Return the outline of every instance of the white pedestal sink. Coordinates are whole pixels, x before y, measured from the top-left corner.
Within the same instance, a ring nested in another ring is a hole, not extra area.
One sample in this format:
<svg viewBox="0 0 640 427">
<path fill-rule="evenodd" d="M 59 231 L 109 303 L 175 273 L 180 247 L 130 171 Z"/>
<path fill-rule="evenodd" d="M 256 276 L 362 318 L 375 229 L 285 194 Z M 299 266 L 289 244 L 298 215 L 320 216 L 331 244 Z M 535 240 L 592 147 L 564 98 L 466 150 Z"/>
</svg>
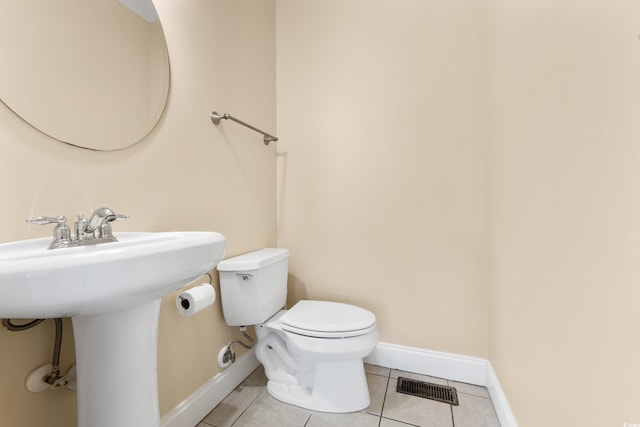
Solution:
<svg viewBox="0 0 640 427">
<path fill-rule="evenodd" d="M 78 427 L 158 427 L 160 423 L 157 388 L 157 335 L 159 310 L 162 297 L 182 287 L 212 269 L 224 256 L 225 238 L 221 233 L 205 232 L 129 233 L 115 233 L 118 242 L 47 250 L 51 239 L 47 238 L 0 244 L 0 318 L 45 318 L 72 317 L 76 350 L 78 409 Z"/>
</svg>

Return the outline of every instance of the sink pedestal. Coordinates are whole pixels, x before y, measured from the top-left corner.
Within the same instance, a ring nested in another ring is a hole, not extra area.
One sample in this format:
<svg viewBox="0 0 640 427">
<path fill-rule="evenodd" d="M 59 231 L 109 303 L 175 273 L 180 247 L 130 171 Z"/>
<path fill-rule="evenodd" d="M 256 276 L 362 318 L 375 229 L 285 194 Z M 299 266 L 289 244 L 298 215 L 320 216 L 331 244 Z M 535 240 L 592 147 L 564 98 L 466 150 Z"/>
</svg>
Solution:
<svg viewBox="0 0 640 427">
<path fill-rule="evenodd" d="M 158 397 L 157 374 L 157 356 L 158 324 L 161 299 L 155 299 L 129 309 L 108 313 L 86 316 L 72 317 L 76 351 L 78 420 L 78 427 L 159 427 L 160 423 Z"/>
</svg>

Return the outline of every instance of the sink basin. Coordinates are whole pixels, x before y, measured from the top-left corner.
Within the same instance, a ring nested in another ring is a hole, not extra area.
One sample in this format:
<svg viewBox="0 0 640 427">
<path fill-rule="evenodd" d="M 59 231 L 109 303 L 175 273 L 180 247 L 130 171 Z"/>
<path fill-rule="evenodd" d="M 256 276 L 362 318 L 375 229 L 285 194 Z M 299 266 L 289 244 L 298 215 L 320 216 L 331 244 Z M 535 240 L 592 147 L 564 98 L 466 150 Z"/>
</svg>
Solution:
<svg viewBox="0 0 640 427">
<path fill-rule="evenodd" d="M 192 281 L 213 268 L 224 255 L 225 239 L 222 234 L 213 232 L 172 232 L 150 233 L 124 232 L 115 234 L 118 242 L 47 250 L 51 237 L 0 244 L 0 318 L 51 318 L 98 314 L 132 307 L 155 298 L 160 298 Z"/>
<path fill-rule="evenodd" d="M 215 267 L 224 255 L 226 239 L 222 234 L 213 232 L 179 232 L 147 233 L 126 232 L 114 234 L 118 242 L 47 250 L 51 237 L 0 244 L 0 318 L 33 318 L 72 317 L 76 350 L 78 427 L 156 427 L 160 426 L 157 378 L 157 343 L 158 321 L 162 297 L 184 286 Z"/>
</svg>

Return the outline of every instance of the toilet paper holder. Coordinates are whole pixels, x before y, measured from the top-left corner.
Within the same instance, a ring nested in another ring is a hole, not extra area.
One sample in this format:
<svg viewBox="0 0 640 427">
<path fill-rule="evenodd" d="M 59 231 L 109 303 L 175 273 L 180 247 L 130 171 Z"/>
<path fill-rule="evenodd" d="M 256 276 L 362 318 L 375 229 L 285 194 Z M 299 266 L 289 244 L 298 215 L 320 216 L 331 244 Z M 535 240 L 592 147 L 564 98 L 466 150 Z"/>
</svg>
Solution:
<svg viewBox="0 0 640 427">
<path fill-rule="evenodd" d="M 180 300 L 180 305 L 181 305 L 183 309 L 187 310 L 189 308 L 190 304 L 190 303 L 187 299 L 182 297 L 183 296 L 178 296 L 178 297 Z M 213 278 L 211 274 L 207 272 L 207 273 L 204 274 L 209 277 L 208 285 L 213 285 Z"/>
<path fill-rule="evenodd" d="M 215 290 L 213 286 L 213 276 L 209 273 L 204 273 L 209 277 L 208 281 L 192 287 L 188 290 L 184 291 L 177 295 L 175 301 L 178 312 L 185 317 L 190 317 L 213 304 L 216 298 Z"/>
</svg>

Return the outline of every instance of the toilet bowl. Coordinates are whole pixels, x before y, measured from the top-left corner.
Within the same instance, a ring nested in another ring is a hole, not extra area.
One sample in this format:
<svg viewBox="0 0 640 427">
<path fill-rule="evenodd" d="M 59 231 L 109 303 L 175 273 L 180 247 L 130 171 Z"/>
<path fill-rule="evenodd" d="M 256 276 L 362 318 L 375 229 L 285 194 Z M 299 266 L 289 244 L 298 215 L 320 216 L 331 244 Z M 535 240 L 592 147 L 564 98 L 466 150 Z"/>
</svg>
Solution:
<svg viewBox="0 0 640 427">
<path fill-rule="evenodd" d="M 255 348 L 257 358 L 264 366 L 268 380 L 267 389 L 272 396 L 286 403 L 317 411 L 339 413 L 359 411 L 369 406 L 370 398 L 362 359 L 370 354 L 379 341 L 375 315 L 367 310 L 353 305 L 336 302 L 301 300 L 288 310 L 284 310 L 286 295 L 286 283 L 289 252 L 285 249 L 274 249 L 269 248 L 219 262 L 221 297 L 225 321 L 231 326 L 242 326 L 255 325 L 257 340 Z"/>
</svg>

